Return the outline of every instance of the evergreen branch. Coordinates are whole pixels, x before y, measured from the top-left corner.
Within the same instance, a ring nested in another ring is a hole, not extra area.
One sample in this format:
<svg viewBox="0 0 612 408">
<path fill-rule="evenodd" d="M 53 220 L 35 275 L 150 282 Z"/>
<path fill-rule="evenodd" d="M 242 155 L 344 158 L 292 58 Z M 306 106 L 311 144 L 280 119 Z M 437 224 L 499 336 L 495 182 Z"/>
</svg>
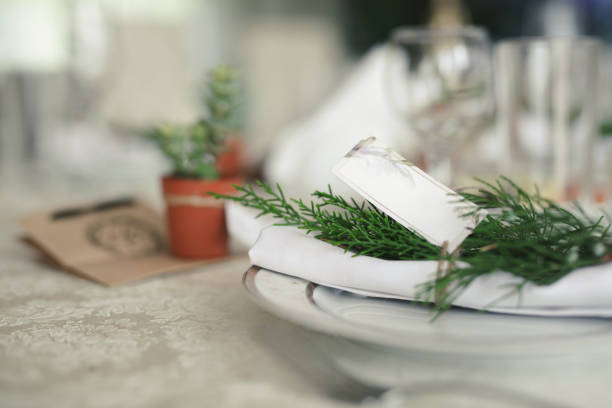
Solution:
<svg viewBox="0 0 612 408">
<path fill-rule="evenodd" d="M 216 195 L 216 197 L 238 202 L 245 206 L 259 210 L 258 216 L 270 214 L 280 221 L 277 225 L 295 226 L 330 244 L 341 247 L 355 256 L 364 255 L 391 260 L 446 260 L 452 265 L 460 261 L 467 266 L 449 268 L 446 272 L 418 288 L 419 300 L 434 302 L 440 314 L 478 277 L 503 270 L 522 279 L 514 290 L 520 291 L 525 284 L 551 285 L 575 269 L 608 261 L 612 259 L 612 233 L 609 225 L 604 225 L 603 217 L 592 221 L 578 205 L 574 213 L 537 194 L 530 195 L 509 179 L 502 177 L 492 184 L 478 179 L 480 185 L 474 193 L 462 192 L 459 199 L 473 202 L 478 206 L 474 211 L 489 210 L 489 214 L 464 241 L 454 254 L 445 254 L 438 248 L 366 202 L 360 204 L 353 200 L 348 201 L 332 192 L 315 191 L 311 202 L 286 198 L 280 186 L 273 187 L 260 181 L 256 184 L 263 192 L 256 192 L 252 186 L 237 187 L 239 196 Z"/>
</svg>

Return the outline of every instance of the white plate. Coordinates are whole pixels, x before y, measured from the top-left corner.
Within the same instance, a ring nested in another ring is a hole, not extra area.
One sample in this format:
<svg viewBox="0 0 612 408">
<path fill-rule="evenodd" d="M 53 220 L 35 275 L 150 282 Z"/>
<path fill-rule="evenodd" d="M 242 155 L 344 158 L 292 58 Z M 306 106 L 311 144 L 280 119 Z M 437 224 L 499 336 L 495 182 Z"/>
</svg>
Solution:
<svg viewBox="0 0 612 408">
<path fill-rule="evenodd" d="M 565 356 L 588 353 L 608 352 L 612 339 L 612 320 L 606 319 L 520 316 L 481 312 L 453 307 L 433 322 L 431 309 L 425 306 L 403 301 L 366 297 L 317 285 L 303 280 L 252 266 L 245 274 L 243 281 L 246 288 L 259 305 L 276 315 L 311 329 L 373 344 L 411 350 L 469 355 L 526 357 Z"/>
</svg>

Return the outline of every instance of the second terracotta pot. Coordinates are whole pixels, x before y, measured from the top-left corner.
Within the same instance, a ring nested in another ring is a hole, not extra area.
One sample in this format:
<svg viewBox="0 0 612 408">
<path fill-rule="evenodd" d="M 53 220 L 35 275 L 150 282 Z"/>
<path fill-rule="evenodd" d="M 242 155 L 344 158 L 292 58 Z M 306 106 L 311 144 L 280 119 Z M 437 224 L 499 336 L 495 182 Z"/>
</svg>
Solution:
<svg viewBox="0 0 612 408">
<path fill-rule="evenodd" d="M 242 165 L 241 167 L 243 152 L 243 142 L 238 136 L 229 137 L 225 143 L 226 151 L 218 156 L 216 164 L 216 169 L 222 177 L 236 177 L 242 173 Z"/>
</svg>

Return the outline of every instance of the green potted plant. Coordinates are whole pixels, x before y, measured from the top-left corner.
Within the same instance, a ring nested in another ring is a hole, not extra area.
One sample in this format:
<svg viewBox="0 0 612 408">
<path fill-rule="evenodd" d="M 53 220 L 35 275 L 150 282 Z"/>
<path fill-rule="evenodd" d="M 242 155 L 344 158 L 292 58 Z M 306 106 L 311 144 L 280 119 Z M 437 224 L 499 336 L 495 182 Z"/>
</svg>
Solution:
<svg viewBox="0 0 612 408">
<path fill-rule="evenodd" d="M 212 197 L 208 193 L 231 194 L 235 191 L 233 186 L 242 183 L 237 168 L 238 158 L 225 160 L 230 164 L 223 164 L 219 159 L 233 153 L 228 148 L 229 129 L 227 119 L 232 117 L 235 104 L 226 105 L 221 117 L 220 112 L 210 113 L 210 119 L 203 118 L 187 126 L 171 124 L 161 125 L 149 132 L 149 136 L 173 165 L 172 173 L 162 178 L 162 186 L 167 208 L 168 233 L 171 251 L 174 255 L 181 257 L 206 259 L 225 256 L 228 252 L 226 224 L 223 204 Z M 221 77 L 224 82 L 222 86 L 215 82 L 220 68 L 211 71 L 211 79 L 209 87 L 230 89 L 226 75 Z M 224 101 L 215 99 L 214 95 L 209 98 L 209 104 L 221 105 Z M 234 71 L 222 66 L 225 73 L 230 72 L 234 75 Z M 228 97 L 225 91 L 223 98 Z"/>
</svg>

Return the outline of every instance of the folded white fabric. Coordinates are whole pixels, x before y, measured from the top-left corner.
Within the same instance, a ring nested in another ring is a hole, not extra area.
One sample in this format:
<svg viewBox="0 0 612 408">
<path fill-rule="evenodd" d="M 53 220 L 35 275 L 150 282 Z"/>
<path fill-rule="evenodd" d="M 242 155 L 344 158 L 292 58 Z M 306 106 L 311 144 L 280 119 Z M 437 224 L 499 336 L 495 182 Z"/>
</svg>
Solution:
<svg viewBox="0 0 612 408">
<path fill-rule="evenodd" d="M 272 226 L 264 229 L 249 253 L 252 264 L 274 271 L 304 279 L 319 284 L 346 290 L 363 295 L 411 300 L 416 299 L 417 285 L 434 279 L 437 266 L 437 261 L 392 261 L 363 256 L 353 256 L 342 249 L 328 244 L 292 227 Z M 508 273 L 499 272 L 476 279 L 453 303 L 458 306 L 506 313 L 561 316 L 583 316 L 612 317 L 612 262 L 577 270 L 550 286 L 525 285 L 520 293 L 508 294 L 520 279 Z"/>
<path fill-rule="evenodd" d="M 238 203 L 231 201 L 225 201 L 225 211 L 226 223 L 229 234 L 234 241 L 240 246 L 243 251 L 253 246 L 263 229 L 277 222 L 273 217 L 269 215 L 257 217 L 259 211 L 255 209 L 246 207 Z"/>
</svg>

